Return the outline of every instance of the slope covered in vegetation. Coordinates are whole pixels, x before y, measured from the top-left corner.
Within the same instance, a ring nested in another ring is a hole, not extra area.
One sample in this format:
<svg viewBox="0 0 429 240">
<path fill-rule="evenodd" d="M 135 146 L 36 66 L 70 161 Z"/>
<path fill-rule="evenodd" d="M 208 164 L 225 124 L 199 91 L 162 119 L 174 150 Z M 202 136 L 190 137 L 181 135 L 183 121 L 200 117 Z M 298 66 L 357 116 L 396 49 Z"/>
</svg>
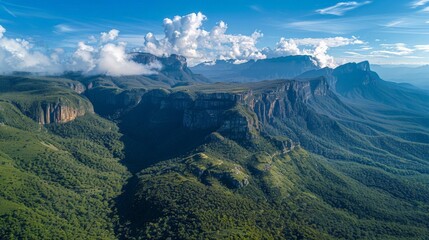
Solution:
<svg viewBox="0 0 429 240">
<path fill-rule="evenodd" d="M 122 151 L 123 145 L 120 139 L 121 135 L 116 125 L 91 113 L 70 122 L 62 124 L 40 125 L 29 117 L 25 116 L 17 106 L 22 107 L 27 102 L 38 99 L 42 101 L 49 100 L 44 98 L 44 94 L 56 93 L 57 88 L 40 89 L 40 80 L 35 80 L 34 90 L 29 94 L 22 90 L 20 95 L 12 94 L 0 94 L 0 227 L 0 239 L 111 239 L 115 238 L 114 230 L 115 214 L 112 209 L 113 198 L 119 194 L 128 174 L 126 168 L 120 164 L 119 160 L 123 157 Z M 88 105 L 87 100 L 74 94 L 72 98 L 81 98 L 77 101 Z M 68 88 L 59 88 L 63 92 L 67 92 Z M 68 95 L 60 94 L 63 99 Z"/>
</svg>

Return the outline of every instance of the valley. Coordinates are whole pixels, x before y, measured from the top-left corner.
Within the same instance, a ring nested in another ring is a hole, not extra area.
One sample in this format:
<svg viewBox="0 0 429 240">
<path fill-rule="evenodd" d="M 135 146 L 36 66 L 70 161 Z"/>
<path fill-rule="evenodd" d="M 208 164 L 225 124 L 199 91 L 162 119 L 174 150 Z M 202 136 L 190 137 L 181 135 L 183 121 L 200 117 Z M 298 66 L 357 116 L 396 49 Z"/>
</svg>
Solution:
<svg viewBox="0 0 429 240">
<path fill-rule="evenodd" d="M 240 80 L 248 71 L 226 75 L 224 82 L 221 76 L 209 79 L 221 70 L 204 70 L 202 65 L 197 75 L 187 66 L 186 59 L 176 55 L 165 57 L 134 53 L 134 61 L 142 63 L 158 60 L 165 66 L 158 74 L 117 77 L 99 75 L 87 76 L 76 73 L 67 73 L 60 77 L 14 76 L 0 76 L 0 206 L 0 238 L 9 239 L 33 238 L 38 239 L 73 238 L 88 239 L 301 239 L 422 239 L 429 234 L 429 96 L 426 92 L 382 80 L 371 68 L 368 62 L 346 64 L 333 69 L 314 66 L 309 56 L 289 57 L 259 62 L 261 69 L 271 69 L 265 72 L 252 65 L 254 79 Z"/>
</svg>

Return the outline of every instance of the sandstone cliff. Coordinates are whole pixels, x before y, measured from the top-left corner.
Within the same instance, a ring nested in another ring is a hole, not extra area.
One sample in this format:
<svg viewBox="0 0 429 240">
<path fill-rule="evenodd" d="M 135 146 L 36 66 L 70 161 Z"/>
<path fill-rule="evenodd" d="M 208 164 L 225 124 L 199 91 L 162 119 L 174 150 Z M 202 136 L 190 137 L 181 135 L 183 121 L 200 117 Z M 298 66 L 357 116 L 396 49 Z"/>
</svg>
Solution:
<svg viewBox="0 0 429 240">
<path fill-rule="evenodd" d="M 74 107 L 65 105 L 59 102 L 55 103 L 44 103 L 40 104 L 39 108 L 36 114 L 36 121 L 40 124 L 61 123 L 65 123 L 71 121 L 80 116 L 83 116 L 88 110 L 93 111 L 80 106 Z"/>
<path fill-rule="evenodd" d="M 288 118 L 299 113 L 308 107 L 308 103 L 318 97 L 326 96 L 329 90 L 328 85 L 325 79 L 320 78 L 310 81 L 296 81 L 280 80 L 263 82 L 259 85 L 248 88 L 241 88 L 239 92 L 232 86 L 227 87 L 223 92 L 211 92 L 210 90 L 194 89 L 191 88 L 181 91 L 172 92 L 167 90 L 153 90 L 148 92 L 142 97 L 140 105 L 145 109 L 140 113 L 148 115 L 153 114 L 151 117 L 151 123 L 161 123 L 164 121 L 174 121 L 171 119 L 179 119 L 181 126 L 192 131 L 203 130 L 207 130 L 221 133 L 222 135 L 231 139 L 250 139 L 260 132 L 266 125 L 270 124 L 276 119 L 280 120 Z M 292 148 L 292 143 L 285 142 L 279 144 L 283 144 L 285 149 Z M 168 120 L 168 114 L 175 114 Z M 156 112 L 164 112 L 161 114 L 156 114 Z"/>
</svg>

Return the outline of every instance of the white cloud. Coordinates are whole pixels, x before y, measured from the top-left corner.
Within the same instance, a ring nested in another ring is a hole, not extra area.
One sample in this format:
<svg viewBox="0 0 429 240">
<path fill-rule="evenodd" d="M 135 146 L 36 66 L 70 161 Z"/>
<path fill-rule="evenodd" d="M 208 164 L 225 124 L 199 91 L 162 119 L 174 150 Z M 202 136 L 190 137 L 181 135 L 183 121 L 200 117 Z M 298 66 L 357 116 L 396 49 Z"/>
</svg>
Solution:
<svg viewBox="0 0 429 240">
<path fill-rule="evenodd" d="M 411 4 L 412 8 L 415 8 L 426 5 L 428 2 L 429 4 L 429 0 L 419 0 L 417 1 L 416 1 Z"/>
<path fill-rule="evenodd" d="M 16 14 L 5 6 L 3 5 L 2 7 L 4 11 L 8 13 L 10 15 L 16 18 L 17 17 Z"/>
<path fill-rule="evenodd" d="M 151 33 L 146 34 L 145 45 L 141 50 L 147 52 L 160 56 L 174 54 L 178 54 L 186 57 L 191 66 L 206 61 L 213 61 L 217 59 L 234 59 L 240 61 L 252 59 L 262 59 L 267 57 L 259 51 L 256 45 L 258 39 L 262 37 L 262 33 L 256 31 L 249 36 L 243 35 L 235 35 L 226 33 L 228 27 L 226 23 L 221 21 L 210 30 L 212 31 L 207 31 L 202 28 L 203 22 L 208 18 L 200 12 L 198 13 L 192 13 L 185 16 L 176 16 L 172 19 L 166 18 L 163 23 L 164 29 L 164 38 L 159 39 Z"/>
<path fill-rule="evenodd" d="M 23 39 L 11 39 L 4 36 L 6 29 L 0 25 L 0 72 L 4 74 L 7 73 L 11 73 L 15 71 L 36 72 L 40 73 L 44 73 L 61 72 L 61 66 L 55 63 L 55 59 L 52 59 L 46 55 L 41 52 L 33 50 L 33 46 L 27 41 Z"/>
<path fill-rule="evenodd" d="M 72 71 L 82 71 L 87 74 L 103 74 L 111 76 L 138 75 L 144 75 L 153 74 L 160 70 L 162 66 L 159 62 L 153 62 L 147 65 L 140 64 L 132 60 L 132 56 L 126 52 L 126 42 L 113 43 L 113 41 L 118 38 L 119 34 L 118 30 L 113 29 L 107 33 L 103 32 L 100 36 L 98 46 L 93 46 L 80 41 L 77 49 L 74 53 L 72 63 L 70 67 Z"/>
<path fill-rule="evenodd" d="M 308 55 L 313 56 L 321 67 L 334 67 L 337 65 L 333 57 L 328 54 L 328 49 L 350 45 L 364 44 L 364 42 L 355 37 L 350 38 L 338 37 L 333 37 L 331 38 L 312 38 L 290 39 L 281 38 L 276 47 L 272 52 L 275 56 L 290 55 Z M 312 48 L 306 48 L 300 49 L 301 46 L 308 47 Z"/>
<path fill-rule="evenodd" d="M 54 32 L 57 33 L 65 33 L 74 32 L 77 30 L 68 25 L 64 24 L 59 24 L 55 26 L 54 27 Z"/>
<path fill-rule="evenodd" d="M 392 21 L 384 25 L 386 27 L 396 27 L 402 24 L 403 23 L 405 22 L 402 20 L 394 20 L 396 21 Z"/>
<path fill-rule="evenodd" d="M 353 36 L 352 38 L 339 37 L 323 38 L 309 38 L 295 39 L 295 40 L 299 45 L 303 45 L 316 46 L 320 44 L 320 42 L 324 42 L 328 47 L 339 47 L 349 45 L 364 44 L 364 42 Z"/>
<path fill-rule="evenodd" d="M 100 50 L 99 57 L 95 71 L 98 73 L 104 74 L 112 76 L 131 75 L 146 75 L 155 73 L 155 70 L 162 68 L 159 62 L 153 62 L 148 65 L 139 64 L 131 60 L 131 56 L 126 53 L 125 46 L 124 42 L 117 44 L 109 43 L 103 46 Z"/>
<path fill-rule="evenodd" d="M 4 33 L 6 32 L 6 29 L 2 26 L 0 24 L 0 38 L 2 38 Z"/>
<path fill-rule="evenodd" d="M 396 43 L 392 44 L 380 44 L 380 47 L 383 49 L 371 52 L 371 54 L 376 55 L 384 55 L 399 56 L 403 56 L 411 54 L 416 50 L 410 48 L 404 43 Z"/>
<path fill-rule="evenodd" d="M 109 33 L 103 32 L 102 31 L 101 36 L 100 38 L 101 42 L 104 42 L 113 41 L 117 39 L 119 35 L 119 30 L 115 29 L 113 29 L 108 32 Z"/>
<path fill-rule="evenodd" d="M 298 44 L 296 43 L 294 39 L 287 39 L 282 37 L 277 44 L 275 50 L 274 50 L 277 55 L 297 55 L 301 54 L 301 50 L 298 48 Z"/>
<path fill-rule="evenodd" d="M 429 52 L 429 45 L 415 45 L 415 47 L 414 45 L 415 49 L 426 52 Z"/>
<path fill-rule="evenodd" d="M 333 6 L 321 9 L 316 10 L 316 12 L 320 14 L 324 14 L 340 16 L 344 15 L 344 13 L 350 11 L 354 9 L 371 3 L 371 1 L 358 2 L 354 1 L 350 1 L 348 2 L 340 2 Z"/>
<path fill-rule="evenodd" d="M 78 71 L 89 72 L 93 70 L 96 66 L 95 60 L 93 55 L 96 53 L 96 49 L 92 46 L 88 45 L 83 42 L 79 42 L 77 50 L 74 52 L 73 57 L 73 61 L 70 67 L 72 71 Z"/>
<path fill-rule="evenodd" d="M 16 71 L 20 71 L 44 74 L 61 74 L 64 70 L 71 71 L 82 71 L 88 74 L 104 74 L 113 76 L 130 75 L 151 74 L 156 72 L 162 67 L 160 63 L 156 62 L 145 65 L 132 61 L 132 56 L 127 53 L 125 48 L 126 44 L 122 42 L 118 43 L 111 42 L 118 37 L 119 31 L 114 29 L 106 33 L 101 33 L 100 37 L 96 41 L 91 43 L 79 42 L 77 48 L 69 59 L 65 58 L 63 49 L 59 48 L 55 49 L 49 54 L 45 54 L 35 50 L 30 42 L 22 39 L 11 39 L 4 36 L 6 30 L 0 24 L 0 73 L 7 74 Z"/>
<path fill-rule="evenodd" d="M 257 5 L 251 5 L 248 7 L 256 12 L 260 13 L 264 12 L 263 11 L 261 7 Z"/>
</svg>

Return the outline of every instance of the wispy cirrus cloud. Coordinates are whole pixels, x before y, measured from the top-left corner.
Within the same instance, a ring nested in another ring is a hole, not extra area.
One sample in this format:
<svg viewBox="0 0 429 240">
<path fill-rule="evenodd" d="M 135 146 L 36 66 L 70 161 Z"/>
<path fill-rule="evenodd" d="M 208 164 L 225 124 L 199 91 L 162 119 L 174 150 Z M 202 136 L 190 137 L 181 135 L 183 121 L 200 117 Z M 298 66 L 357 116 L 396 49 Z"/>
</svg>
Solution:
<svg viewBox="0 0 429 240">
<path fill-rule="evenodd" d="M 420 51 L 429 52 L 429 45 L 415 45 L 415 47 L 414 45 L 415 49 L 419 50 Z"/>
<path fill-rule="evenodd" d="M 412 8 L 415 8 L 423 6 L 427 4 L 428 2 L 429 4 L 429 0 L 416 0 L 418 1 L 414 1 L 411 5 Z"/>
<path fill-rule="evenodd" d="M 389 27 L 395 27 L 399 26 L 403 23 L 405 22 L 402 20 L 396 20 L 389 22 L 386 24 L 382 26 Z"/>
<path fill-rule="evenodd" d="M 249 8 L 256 12 L 261 13 L 263 12 L 262 8 L 260 6 L 256 5 L 250 5 Z"/>
<path fill-rule="evenodd" d="M 320 32 L 324 33 L 337 34 L 337 35 L 354 33 L 356 31 L 373 28 L 378 26 L 385 21 L 385 17 L 376 15 L 365 15 L 367 16 L 346 17 L 330 19 L 316 20 L 305 20 L 295 21 L 294 22 L 292 18 L 291 21 L 282 22 L 276 23 L 279 27 L 287 29 L 303 31 L 308 32 Z"/>
<path fill-rule="evenodd" d="M 371 54 L 378 55 L 380 54 L 385 55 L 402 56 L 406 56 L 411 54 L 415 52 L 415 49 L 413 49 L 407 46 L 407 44 L 403 43 L 396 43 L 392 44 L 380 44 L 381 50 L 379 50 L 371 52 Z"/>
<path fill-rule="evenodd" d="M 16 18 L 17 17 L 15 13 L 6 7 L 7 6 L 2 5 L 3 10 L 9 14 L 10 15 Z"/>
<path fill-rule="evenodd" d="M 348 2 L 340 2 L 336 4 L 336 5 L 321 9 L 316 10 L 317 13 L 325 15 L 332 15 L 341 16 L 343 15 L 347 12 L 362 6 L 372 3 L 372 1 L 357 2 L 355 1 L 350 1 Z"/>
<path fill-rule="evenodd" d="M 77 31 L 78 30 L 74 28 L 69 25 L 65 24 L 59 24 L 54 26 L 54 33 L 68 33 Z"/>
</svg>

